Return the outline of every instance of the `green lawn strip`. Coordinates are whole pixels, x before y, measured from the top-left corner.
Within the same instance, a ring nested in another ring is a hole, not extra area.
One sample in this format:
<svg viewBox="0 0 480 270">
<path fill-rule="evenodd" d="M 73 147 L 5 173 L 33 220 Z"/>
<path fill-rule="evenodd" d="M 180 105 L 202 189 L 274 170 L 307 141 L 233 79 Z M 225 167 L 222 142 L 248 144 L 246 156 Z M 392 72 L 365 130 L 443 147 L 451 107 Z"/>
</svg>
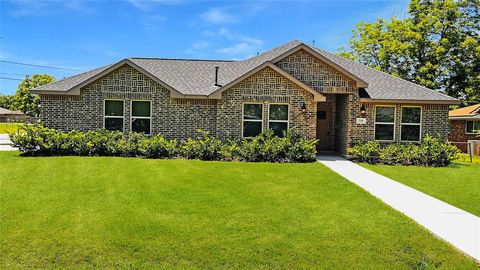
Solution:
<svg viewBox="0 0 480 270">
<path fill-rule="evenodd" d="M 432 196 L 469 212 L 480 217 L 480 161 L 477 156 L 473 163 L 466 162 L 466 155 L 461 157 L 460 161 L 456 161 L 447 167 L 438 168 L 409 166 L 398 166 L 376 165 L 362 164 L 364 167 L 407 185 Z"/>
<path fill-rule="evenodd" d="M 17 152 L 0 152 L 0 242 L 0 260 L 5 268 L 31 267 L 36 268 L 104 268 L 229 269 L 434 269 L 476 269 L 476 263 L 446 243 L 436 238 L 408 218 L 397 212 L 319 163 L 301 164 L 236 163 L 178 160 L 153 160 L 132 158 L 92 157 L 20 157 Z"/>
<path fill-rule="evenodd" d="M 11 133 L 15 133 L 22 130 L 21 126 L 25 124 L 19 123 L 0 123 L 0 134 Z"/>
</svg>

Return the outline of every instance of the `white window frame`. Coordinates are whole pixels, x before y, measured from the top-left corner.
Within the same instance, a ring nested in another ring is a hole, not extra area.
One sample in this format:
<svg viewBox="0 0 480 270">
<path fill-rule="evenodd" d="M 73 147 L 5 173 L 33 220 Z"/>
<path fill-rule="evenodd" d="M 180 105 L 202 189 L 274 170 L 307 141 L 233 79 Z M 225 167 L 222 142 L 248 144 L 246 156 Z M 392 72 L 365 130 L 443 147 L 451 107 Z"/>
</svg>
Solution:
<svg viewBox="0 0 480 270">
<path fill-rule="evenodd" d="M 473 135 L 478 134 L 474 132 L 472 133 L 473 132 L 468 132 L 467 128 L 468 124 L 468 122 L 472 122 L 475 123 L 475 122 L 480 123 L 480 121 L 470 120 L 466 120 L 465 123 L 465 134 L 469 135 Z"/>
<path fill-rule="evenodd" d="M 375 141 L 384 142 L 394 142 L 396 139 L 396 122 L 397 110 L 397 106 L 395 105 L 375 105 L 374 116 L 374 139 Z M 393 125 L 393 139 L 391 140 L 377 140 L 376 137 L 376 126 L 377 124 L 392 125 Z M 378 107 L 393 107 L 394 109 L 394 122 L 377 122 L 376 119 L 377 114 L 376 112 Z"/>
<path fill-rule="evenodd" d="M 264 103 L 258 102 L 245 102 L 243 103 L 242 104 L 241 126 L 241 132 L 242 138 L 253 138 L 251 137 L 244 137 L 244 122 L 261 122 L 261 133 L 263 133 L 264 129 Z M 262 113 L 261 120 L 257 120 L 247 119 L 244 118 L 244 109 L 246 104 L 258 104 L 262 106 Z"/>
<path fill-rule="evenodd" d="M 421 142 L 422 138 L 422 127 L 423 111 L 423 107 L 421 106 L 407 105 L 405 106 L 401 106 L 400 111 L 400 141 L 408 143 L 408 142 L 415 143 Z M 417 141 L 410 141 L 402 140 L 402 126 L 405 125 L 419 126 L 419 140 Z M 420 108 L 420 122 L 418 123 L 404 123 L 402 122 L 403 114 L 403 108 Z"/>
<path fill-rule="evenodd" d="M 146 135 L 151 135 L 152 133 L 152 118 L 153 108 L 152 104 L 153 104 L 151 100 L 140 100 L 134 99 L 136 100 L 130 100 L 130 130 L 132 133 L 132 124 L 134 119 L 149 119 L 150 121 L 150 132 Z M 150 117 L 137 116 L 133 116 L 133 102 L 149 102 L 150 104 Z"/>
<path fill-rule="evenodd" d="M 125 115 L 125 100 L 123 99 L 104 99 L 103 102 L 103 127 L 105 130 L 105 123 L 107 118 L 117 118 L 117 119 L 121 118 L 122 120 L 122 129 L 121 131 L 123 132 L 125 128 L 125 119 L 124 121 Z M 123 115 L 121 116 L 108 116 L 104 113 L 106 113 L 106 101 L 122 101 Z"/>
<path fill-rule="evenodd" d="M 287 132 L 290 127 L 289 125 L 290 115 L 290 105 L 287 103 L 270 103 L 268 104 L 268 108 L 267 119 L 268 129 L 270 129 L 270 122 L 279 123 L 287 123 Z M 287 105 L 287 120 L 271 120 L 270 117 L 270 106 L 272 105 Z"/>
</svg>

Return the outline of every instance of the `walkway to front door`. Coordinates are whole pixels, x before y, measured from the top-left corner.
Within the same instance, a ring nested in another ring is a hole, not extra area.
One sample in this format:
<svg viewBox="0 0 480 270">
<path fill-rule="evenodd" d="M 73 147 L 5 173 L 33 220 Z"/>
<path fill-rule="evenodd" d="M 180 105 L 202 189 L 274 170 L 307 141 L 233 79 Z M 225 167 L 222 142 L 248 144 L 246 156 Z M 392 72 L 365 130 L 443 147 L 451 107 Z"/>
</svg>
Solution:
<svg viewBox="0 0 480 270">
<path fill-rule="evenodd" d="M 428 195 L 364 168 L 341 157 L 335 156 L 317 156 L 318 161 L 325 165 L 345 178 L 361 187 L 387 204 L 411 218 L 437 236 L 445 240 L 463 252 L 471 256 L 480 261 L 480 218 Z"/>
</svg>

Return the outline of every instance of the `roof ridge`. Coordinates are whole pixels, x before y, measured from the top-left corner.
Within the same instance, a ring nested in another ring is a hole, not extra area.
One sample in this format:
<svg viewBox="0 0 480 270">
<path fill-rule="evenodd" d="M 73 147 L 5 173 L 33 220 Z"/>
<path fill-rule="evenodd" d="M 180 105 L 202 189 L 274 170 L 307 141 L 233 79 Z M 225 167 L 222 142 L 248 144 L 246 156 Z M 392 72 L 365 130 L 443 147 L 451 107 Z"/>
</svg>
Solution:
<svg viewBox="0 0 480 270">
<path fill-rule="evenodd" d="M 293 43 L 299 43 L 296 45 L 304 44 L 302 41 L 295 39 L 284 44 L 267 50 L 260 54 L 254 56 L 247 59 L 241 60 L 243 62 L 250 61 L 254 59 L 259 58 L 265 55 L 266 54 L 271 52 L 277 49 L 288 46 Z"/>
<path fill-rule="evenodd" d="M 170 58 L 152 57 L 131 57 L 126 59 L 136 59 L 155 60 L 163 60 L 182 61 L 197 61 L 216 62 L 239 62 L 234 60 L 216 59 L 197 59 L 179 58 Z"/>
</svg>

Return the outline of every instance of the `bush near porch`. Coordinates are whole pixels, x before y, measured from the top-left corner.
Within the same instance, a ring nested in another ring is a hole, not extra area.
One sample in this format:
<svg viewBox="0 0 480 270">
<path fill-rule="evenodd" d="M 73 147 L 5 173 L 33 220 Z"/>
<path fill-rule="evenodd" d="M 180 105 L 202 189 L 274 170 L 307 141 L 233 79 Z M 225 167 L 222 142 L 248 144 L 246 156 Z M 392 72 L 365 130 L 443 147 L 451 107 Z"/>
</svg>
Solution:
<svg viewBox="0 0 480 270">
<path fill-rule="evenodd" d="M 358 144 L 353 147 L 348 149 L 348 153 L 353 156 L 355 161 L 373 164 L 398 165 L 411 165 L 433 167 L 444 167 L 449 165 L 453 160 L 457 159 L 460 152 L 458 148 L 448 142 L 437 137 L 429 136 L 427 134 L 422 143 L 418 144 L 414 143 L 396 144 L 381 145 L 378 141 L 371 141 L 366 143 Z"/>
<path fill-rule="evenodd" d="M 269 130 L 256 137 L 242 140 L 220 140 L 210 136 L 208 132 L 200 131 L 196 138 L 191 138 L 185 141 L 170 140 L 161 135 L 148 136 L 142 133 L 132 133 L 125 135 L 121 132 L 115 131 L 100 130 L 83 132 L 74 130 L 68 132 L 48 128 L 38 125 L 26 126 L 23 132 L 10 135 L 14 145 L 26 155 L 37 156 L 65 156 L 69 155 L 80 156 L 113 156 L 159 158 L 184 158 L 188 159 L 259 162 L 312 162 L 316 160 L 316 140 L 304 139 L 293 129 L 288 130 L 283 137 L 274 136 L 273 131 Z"/>
</svg>

